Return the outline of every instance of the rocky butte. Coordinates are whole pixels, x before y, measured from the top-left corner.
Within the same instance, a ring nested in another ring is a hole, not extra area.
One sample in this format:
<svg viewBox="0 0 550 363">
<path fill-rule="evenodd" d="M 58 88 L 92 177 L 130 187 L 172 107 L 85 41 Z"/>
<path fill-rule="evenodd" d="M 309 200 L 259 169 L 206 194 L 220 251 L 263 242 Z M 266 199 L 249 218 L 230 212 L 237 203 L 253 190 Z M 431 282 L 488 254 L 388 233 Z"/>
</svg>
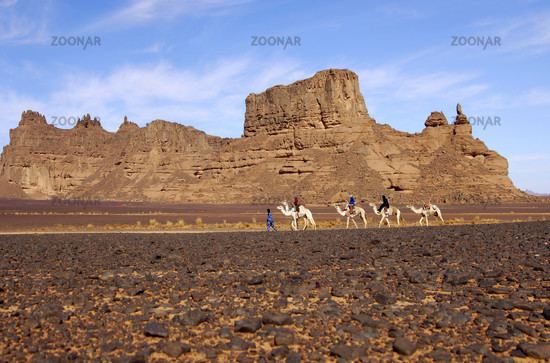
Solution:
<svg viewBox="0 0 550 363">
<path fill-rule="evenodd" d="M 352 192 L 362 199 L 379 200 L 381 194 L 389 195 L 392 200 L 399 203 L 429 200 L 440 203 L 489 202 L 518 201 L 529 197 L 515 187 L 509 177 L 507 160 L 494 151 L 488 149 L 482 141 L 472 137 L 472 129 L 461 109 L 451 124 L 441 111 L 429 114 L 422 132 L 413 134 L 398 131 L 387 125 L 377 123 L 369 114 L 359 87 L 357 75 L 349 70 L 328 69 L 317 73 L 312 77 L 286 86 L 275 86 L 259 94 L 251 94 L 247 97 L 243 137 L 232 139 L 214 137 L 193 128 L 157 119 L 141 128 L 125 118 L 117 132 L 107 132 L 98 121 L 86 114 L 73 129 L 59 129 L 47 123 L 44 116 L 34 111 L 23 112 L 19 125 L 10 131 L 10 144 L 4 147 L 0 162 L 0 196 L 23 197 L 38 199 L 64 197 L 135 201 L 248 203 L 276 202 L 299 193 L 306 203 L 323 203 L 341 199 L 345 192 Z"/>
</svg>

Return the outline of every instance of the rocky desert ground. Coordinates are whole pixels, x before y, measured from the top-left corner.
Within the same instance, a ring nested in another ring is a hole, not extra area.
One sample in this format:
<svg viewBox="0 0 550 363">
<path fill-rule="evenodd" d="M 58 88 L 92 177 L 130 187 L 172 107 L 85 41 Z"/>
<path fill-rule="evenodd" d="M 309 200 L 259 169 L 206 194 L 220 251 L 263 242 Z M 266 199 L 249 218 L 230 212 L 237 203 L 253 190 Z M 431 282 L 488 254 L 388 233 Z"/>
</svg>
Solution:
<svg viewBox="0 0 550 363">
<path fill-rule="evenodd" d="M 550 222 L 479 225 L 274 233 L 126 234 L 0 235 L 0 362 L 54 362 L 77 361 L 114 362 L 228 361 L 248 362 L 259 361 L 362 361 L 377 362 L 402 361 L 518 362 L 550 359 Z"/>
</svg>

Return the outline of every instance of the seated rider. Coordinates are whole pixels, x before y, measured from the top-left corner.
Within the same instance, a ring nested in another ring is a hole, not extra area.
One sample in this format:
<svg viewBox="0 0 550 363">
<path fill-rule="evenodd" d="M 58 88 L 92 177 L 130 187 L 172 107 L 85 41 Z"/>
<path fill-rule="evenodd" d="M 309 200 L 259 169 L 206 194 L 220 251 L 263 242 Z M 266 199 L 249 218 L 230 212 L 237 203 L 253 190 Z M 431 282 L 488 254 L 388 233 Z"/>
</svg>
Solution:
<svg viewBox="0 0 550 363">
<path fill-rule="evenodd" d="M 381 212 L 383 208 L 385 208 L 389 209 L 390 205 L 389 206 L 389 202 L 386 196 L 384 195 L 382 195 L 382 204 L 379 206 L 378 211 L 379 212 Z"/>
<path fill-rule="evenodd" d="M 301 204 L 299 202 L 298 196 L 296 196 L 294 197 L 294 201 L 293 203 L 296 211 L 299 211 L 299 208 Z"/>
<path fill-rule="evenodd" d="M 350 195 L 349 201 L 347 207 L 348 210 L 350 214 L 353 213 L 354 208 L 355 204 L 355 199 L 353 195 Z"/>
<path fill-rule="evenodd" d="M 426 210 L 429 210 L 430 208 L 430 207 L 429 203 L 424 202 L 423 208 Z"/>
</svg>

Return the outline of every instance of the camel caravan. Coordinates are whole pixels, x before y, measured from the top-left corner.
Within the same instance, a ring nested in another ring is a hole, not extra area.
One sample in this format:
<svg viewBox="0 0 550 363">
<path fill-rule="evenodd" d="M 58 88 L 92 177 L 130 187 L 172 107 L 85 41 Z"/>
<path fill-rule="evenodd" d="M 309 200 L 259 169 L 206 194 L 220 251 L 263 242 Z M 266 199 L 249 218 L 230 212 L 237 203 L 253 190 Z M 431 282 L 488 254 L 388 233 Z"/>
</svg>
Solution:
<svg viewBox="0 0 550 363">
<path fill-rule="evenodd" d="M 302 230 L 309 228 L 310 226 L 315 230 L 316 224 L 311 211 L 298 201 L 298 197 L 295 197 L 292 206 L 284 200 L 277 208 L 283 215 L 291 219 L 290 225 L 292 230 L 298 230 L 298 220 L 302 219 L 304 223 Z M 332 205 L 338 214 L 346 219 L 346 229 L 349 228 L 350 221 L 354 224 L 355 228 L 360 228 L 354 218 L 359 217 L 363 224 L 364 228 L 367 228 L 367 213 L 365 209 L 357 205 L 354 196 L 350 195 L 348 202 L 343 207 L 337 203 Z M 382 195 L 382 203 L 379 207 L 374 203 L 368 203 L 375 215 L 380 217 L 378 228 L 385 224 L 389 227 L 391 227 L 390 217 L 394 216 L 398 227 L 404 220 L 401 215 L 401 211 L 396 206 L 390 206 L 388 198 Z M 406 207 L 416 214 L 420 216 L 419 224 L 429 226 L 428 217 L 438 217 L 443 224 L 444 222 L 440 208 L 429 201 L 428 203 L 423 203 L 421 207 L 417 208 L 408 204 Z"/>
</svg>

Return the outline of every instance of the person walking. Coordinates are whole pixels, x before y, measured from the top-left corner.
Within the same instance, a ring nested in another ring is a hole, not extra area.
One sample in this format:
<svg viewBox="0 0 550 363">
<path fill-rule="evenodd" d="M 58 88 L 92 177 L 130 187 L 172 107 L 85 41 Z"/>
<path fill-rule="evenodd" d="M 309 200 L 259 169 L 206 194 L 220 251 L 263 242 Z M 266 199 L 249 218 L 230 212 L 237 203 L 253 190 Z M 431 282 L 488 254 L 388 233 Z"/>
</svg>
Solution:
<svg viewBox="0 0 550 363">
<path fill-rule="evenodd" d="M 267 209 L 267 232 L 271 231 L 270 230 L 270 228 L 274 230 L 272 231 L 277 231 L 277 230 L 275 226 L 273 217 L 271 213 L 270 209 Z"/>
</svg>

